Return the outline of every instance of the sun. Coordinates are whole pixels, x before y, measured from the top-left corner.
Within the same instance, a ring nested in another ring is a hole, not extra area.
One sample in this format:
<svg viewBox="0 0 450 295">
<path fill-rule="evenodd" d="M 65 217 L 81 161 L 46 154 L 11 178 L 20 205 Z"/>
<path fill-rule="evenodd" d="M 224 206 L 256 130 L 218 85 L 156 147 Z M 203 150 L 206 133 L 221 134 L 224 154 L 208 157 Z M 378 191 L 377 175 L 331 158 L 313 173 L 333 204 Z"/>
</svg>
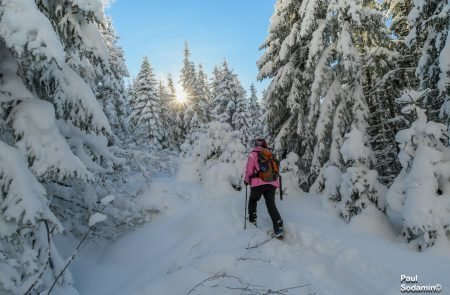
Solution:
<svg viewBox="0 0 450 295">
<path fill-rule="evenodd" d="M 181 86 L 177 86 L 176 89 L 176 96 L 175 98 L 177 103 L 181 104 L 185 104 L 186 103 L 188 98 L 186 93 Z"/>
</svg>

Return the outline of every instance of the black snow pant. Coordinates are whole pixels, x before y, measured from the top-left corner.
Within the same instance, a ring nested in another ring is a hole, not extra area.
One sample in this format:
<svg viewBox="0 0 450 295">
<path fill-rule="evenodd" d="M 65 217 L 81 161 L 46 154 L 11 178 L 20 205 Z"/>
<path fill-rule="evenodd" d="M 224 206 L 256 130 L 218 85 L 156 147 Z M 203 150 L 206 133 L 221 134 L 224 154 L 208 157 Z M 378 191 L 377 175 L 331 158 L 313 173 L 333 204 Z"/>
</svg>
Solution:
<svg viewBox="0 0 450 295">
<path fill-rule="evenodd" d="M 257 213 L 257 203 L 261 198 L 261 196 L 264 196 L 265 201 L 267 209 L 272 221 L 274 229 L 274 233 L 279 227 L 282 227 L 283 222 L 280 215 L 275 203 L 275 197 L 276 187 L 267 184 L 267 185 L 256 186 L 251 188 L 251 191 L 248 206 L 249 222 L 256 223 Z"/>
</svg>

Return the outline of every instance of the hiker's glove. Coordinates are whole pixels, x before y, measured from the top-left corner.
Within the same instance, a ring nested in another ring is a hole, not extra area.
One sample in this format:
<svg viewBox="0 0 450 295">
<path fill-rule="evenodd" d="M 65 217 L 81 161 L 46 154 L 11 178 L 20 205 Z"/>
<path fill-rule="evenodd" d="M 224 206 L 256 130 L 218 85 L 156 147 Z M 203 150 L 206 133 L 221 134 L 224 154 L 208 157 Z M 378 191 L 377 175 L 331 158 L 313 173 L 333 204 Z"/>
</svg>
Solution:
<svg viewBox="0 0 450 295">
<path fill-rule="evenodd" d="M 248 186 L 250 184 L 248 182 L 244 181 L 245 186 Z"/>
</svg>

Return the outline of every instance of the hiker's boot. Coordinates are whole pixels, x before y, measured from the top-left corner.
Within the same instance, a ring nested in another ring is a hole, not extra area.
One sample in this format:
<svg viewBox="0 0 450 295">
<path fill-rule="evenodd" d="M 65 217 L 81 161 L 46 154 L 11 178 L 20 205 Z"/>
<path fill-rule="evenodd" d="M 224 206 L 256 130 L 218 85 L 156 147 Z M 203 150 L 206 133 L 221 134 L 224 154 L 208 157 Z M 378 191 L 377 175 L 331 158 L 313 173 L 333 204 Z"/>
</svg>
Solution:
<svg viewBox="0 0 450 295">
<path fill-rule="evenodd" d="M 250 214 L 249 217 L 249 222 L 253 224 L 256 228 L 257 226 L 257 216 L 255 212 L 254 214 Z"/>
<path fill-rule="evenodd" d="M 274 226 L 274 237 L 276 237 L 278 239 L 283 239 L 284 237 L 283 220 L 278 220 Z"/>
</svg>

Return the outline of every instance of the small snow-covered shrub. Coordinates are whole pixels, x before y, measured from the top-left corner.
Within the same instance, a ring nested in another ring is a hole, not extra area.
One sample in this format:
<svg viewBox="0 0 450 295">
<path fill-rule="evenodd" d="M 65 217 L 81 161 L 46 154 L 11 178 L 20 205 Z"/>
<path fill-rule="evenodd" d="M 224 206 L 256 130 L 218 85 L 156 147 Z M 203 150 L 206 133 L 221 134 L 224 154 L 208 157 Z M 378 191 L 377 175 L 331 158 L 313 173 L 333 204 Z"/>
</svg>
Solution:
<svg viewBox="0 0 450 295">
<path fill-rule="evenodd" d="M 283 190 L 287 189 L 287 190 L 291 191 L 298 188 L 299 176 L 299 157 L 295 152 L 290 152 L 280 163 L 280 173 L 282 178 L 282 182 Z"/>
<path fill-rule="evenodd" d="M 417 106 L 416 102 L 423 97 L 421 93 L 413 91 L 399 99 L 400 103 L 410 102 L 402 111 L 406 113 L 415 113 L 417 118 L 408 129 L 399 131 L 396 136 L 396 140 L 399 144 L 400 150 L 398 157 L 403 169 L 397 177 L 387 194 L 388 210 L 389 217 L 393 220 L 400 220 L 401 235 L 409 242 L 414 241 L 420 250 L 433 245 L 437 238 L 449 233 L 450 227 L 450 150 L 448 146 L 448 136 L 445 125 L 439 123 L 428 121 L 424 110 Z"/>
<path fill-rule="evenodd" d="M 153 207 L 147 208 L 138 204 L 138 199 L 148 186 L 155 174 L 159 173 L 174 174 L 176 163 L 179 153 L 172 150 L 146 151 L 139 148 L 128 147 L 127 149 L 123 149 L 116 147 L 113 153 L 121 159 L 115 163 L 113 168 L 103 173 L 97 178 L 102 181 L 97 183 L 96 188 L 96 194 L 101 198 L 110 195 L 115 195 L 115 200 L 106 206 L 102 213 L 108 216 L 106 221 L 97 225 L 92 234 L 109 239 L 114 239 L 139 224 L 150 221 L 153 215 L 159 212 L 160 208 Z"/>
<path fill-rule="evenodd" d="M 337 202 L 337 207 L 340 211 L 340 215 L 348 221 L 354 216 L 359 214 L 367 207 L 373 205 L 382 211 L 385 211 L 385 197 L 386 189 L 378 180 L 378 174 L 376 170 L 370 169 L 374 160 L 374 156 L 369 146 L 367 136 L 355 126 L 352 126 L 351 131 L 344 136 L 344 141 L 340 149 L 340 154 L 345 165 L 344 169 L 340 170 L 338 166 L 330 165 L 324 171 L 325 186 L 324 191 L 326 196 L 331 200 Z"/>
<path fill-rule="evenodd" d="M 233 187 L 237 189 L 240 187 L 246 161 L 246 149 L 241 142 L 239 131 L 233 131 L 229 124 L 214 121 L 210 123 L 202 130 L 198 132 L 197 139 L 192 145 L 186 144 L 182 146 L 184 157 L 184 161 L 179 173 L 185 173 L 194 172 L 199 180 L 203 181 L 207 186 L 223 187 L 226 189 Z M 186 177 L 185 174 L 180 177 Z"/>
</svg>

